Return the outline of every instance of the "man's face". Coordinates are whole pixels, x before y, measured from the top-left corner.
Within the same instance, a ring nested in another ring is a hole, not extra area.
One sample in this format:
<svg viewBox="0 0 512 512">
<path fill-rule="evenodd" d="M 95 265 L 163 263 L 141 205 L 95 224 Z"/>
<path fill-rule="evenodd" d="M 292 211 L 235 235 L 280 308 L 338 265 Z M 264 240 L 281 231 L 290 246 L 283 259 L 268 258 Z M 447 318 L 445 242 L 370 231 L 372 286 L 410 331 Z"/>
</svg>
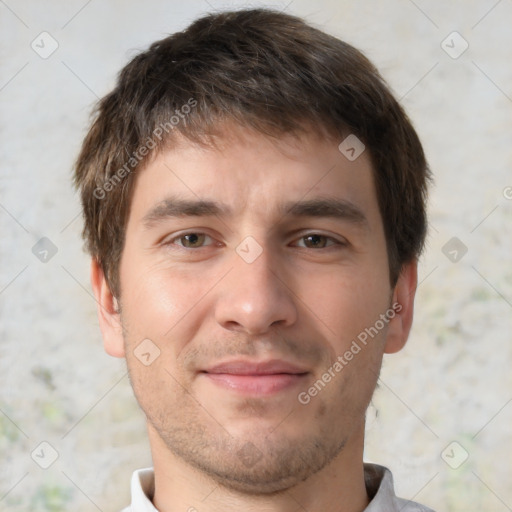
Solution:
<svg viewBox="0 0 512 512">
<path fill-rule="evenodd" d="M 386 323 L 348 360 L 346 355 L 360 335 L 390 309 L 393 299 L 382 219 L 379 212 L 368 151 L 351 163 L 332 142 L 311 136 L 300 141 L 286 136 L 277 144 L 261 135 L 239 128 L 238 137 L 227 140 L 219 150 L 200 148 L 184 141 L 178 148 L 162 153 L 138 175 L 127 226 L 120 273 L 124 350 L 135 394 L 148 419 L 149 429 L 174 455 L 230 488 L 246 491 L 270 492 L 292 486 L 325 467 L 362 432 L 365 411 L 373 393 L 390 325 Z M 219 210 L 196 208 L 178 212 L 179 201 L 215 203 Z M 309 392 L 331 367 L 331 377 Z M 111 347 L 123 340 L 109 342 L 110 352 L 121 352 Z M 343 357 L 342 369 L 332 366 Z"/>
</svg>

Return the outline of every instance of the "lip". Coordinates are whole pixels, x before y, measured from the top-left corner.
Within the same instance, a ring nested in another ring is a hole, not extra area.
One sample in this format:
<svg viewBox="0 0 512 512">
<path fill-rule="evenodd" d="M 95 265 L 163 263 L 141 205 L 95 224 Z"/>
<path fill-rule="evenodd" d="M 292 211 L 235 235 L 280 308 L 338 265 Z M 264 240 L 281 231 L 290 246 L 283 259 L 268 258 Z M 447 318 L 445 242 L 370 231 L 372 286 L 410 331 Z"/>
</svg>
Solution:
<svg viewBox="0 0 512 512">
<path fill-rule="evenodd" d="M 203 371 L 210 374 L 229 374 L 234 375 L 257 376 L 281 374 L 302 374 L 309 371 L 302 367 L 286 361 L 276 359 L 264 361 L 254 361 L 238 359 L 220 363 Z"/>
<path fill-rule="evenodd" d="M 281 360 L 274 360 L 258 362 L 243 360 L 235 360 L 221 363 L 201 372 L 217 386 L 243 394 L 258 395 L 268 395 L 294 387 L 303 382 L 309 371 L 297 365 Z"/>
</svg>

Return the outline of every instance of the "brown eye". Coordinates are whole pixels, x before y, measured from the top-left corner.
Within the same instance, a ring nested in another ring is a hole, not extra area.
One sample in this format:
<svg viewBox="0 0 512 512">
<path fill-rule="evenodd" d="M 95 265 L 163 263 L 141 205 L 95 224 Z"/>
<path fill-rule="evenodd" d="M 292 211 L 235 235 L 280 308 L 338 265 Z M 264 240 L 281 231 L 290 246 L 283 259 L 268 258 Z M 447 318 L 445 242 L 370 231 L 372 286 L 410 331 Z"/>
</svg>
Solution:
<svg viewBox="0 0 512 512">
<path fill-rule="evenodd" d="M 204 243 L 206 235 L 199 233 L 189 233 L 178 238 L 177 240 L 180 240 L 183 247 L 190 248 L 194 248 L 201 247 Z"/>
<path fill-rule="evenodd" d="M 165 239 L 161 244 L 170 250 L 175 250 L 192 249 L 197 250 L 216 245 L 216 241 L 208 234 L 201 232 L 190 231 L 188 232 L 183 232 L 175 235 L 174 237 Z"/>
<path fill-rule="evenodd" d="M 304 241 L 304 245 L 308 248 L 325 248 L 330 240 L 332 246 L 333 240 L 329 237 L 323 235 L 317 234 L 310 234 L 303 237 L 300 239 Z"/>
</svg>

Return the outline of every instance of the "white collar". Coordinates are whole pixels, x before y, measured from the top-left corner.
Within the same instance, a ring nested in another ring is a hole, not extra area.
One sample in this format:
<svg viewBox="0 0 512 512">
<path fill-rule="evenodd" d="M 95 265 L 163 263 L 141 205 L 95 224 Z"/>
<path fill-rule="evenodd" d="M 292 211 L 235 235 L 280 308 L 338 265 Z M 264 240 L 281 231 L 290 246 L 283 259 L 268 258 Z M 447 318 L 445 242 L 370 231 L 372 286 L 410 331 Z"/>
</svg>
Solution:
<svg viewBox="0 0 512 512">
<path fill-rule="evenodd" d="M 431 509 L 411 501 L 404 500 L 396 497 L 394 490 L 393 479 L 390 470 L 380 465 L 365 463 L 364 466 L 366 487 L 371 498 L 371 502 L 364 512 L 433 512 Z M 135 471 L 132 476 L 131 484 L 132 505 L 126 508 L 121 512 L 159 512 L 152 503 L 152 499 L 154 494 L 154 473 L 153 468 L 146 468 Z"/>
</svg>

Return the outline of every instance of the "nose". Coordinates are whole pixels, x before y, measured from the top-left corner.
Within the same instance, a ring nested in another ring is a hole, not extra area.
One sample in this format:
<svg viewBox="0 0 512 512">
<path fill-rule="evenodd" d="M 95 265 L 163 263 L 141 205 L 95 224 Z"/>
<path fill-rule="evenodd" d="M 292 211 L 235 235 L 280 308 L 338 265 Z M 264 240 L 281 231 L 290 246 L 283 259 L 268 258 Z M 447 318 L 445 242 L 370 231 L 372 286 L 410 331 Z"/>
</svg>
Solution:
<svg viewBox="0 0 512 512">
<path fill-rule="evenodd" d="M 296 298 L 292 291 L 292 284 L 278 262 L 272 259 L 269 249 L 263 249 L 262 253 L 253 261 L 249 263 L 235 253 L 231 262 L 234 267 L 221 282 L 218 292 L 215 310 L 216 321 L 225 329 L 237 331 L 252 335 L 264 334 L 272 327 L 286 327 L 295 323 L 297 319 L 297 311 Z"/>
</svg>

